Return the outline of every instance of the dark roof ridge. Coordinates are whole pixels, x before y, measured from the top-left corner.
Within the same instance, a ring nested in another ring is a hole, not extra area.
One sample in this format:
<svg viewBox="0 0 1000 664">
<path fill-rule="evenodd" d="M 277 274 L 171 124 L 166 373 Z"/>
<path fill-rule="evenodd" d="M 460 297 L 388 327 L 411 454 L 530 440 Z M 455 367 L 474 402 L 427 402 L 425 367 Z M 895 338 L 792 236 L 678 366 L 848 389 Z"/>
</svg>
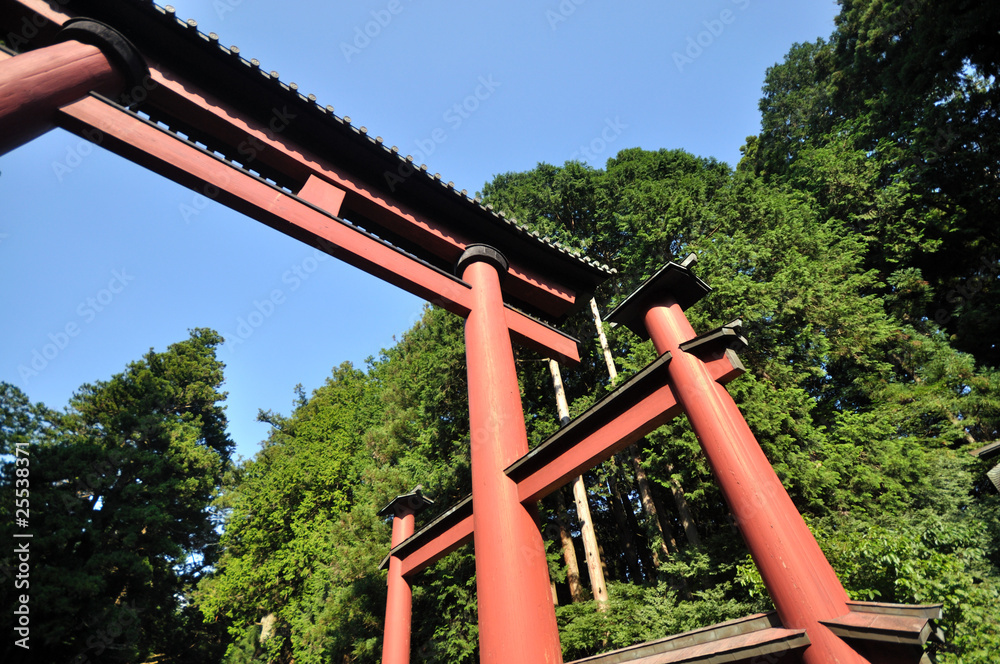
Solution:
<svg viewBox="0 0 1000 664">
<path fill-rule="evenodd" d="M 502 211 L 498 211 L 490 204 L 484 204 L 481 198 L 469 195 L 466 190 L 458 190 L 452 181 L 445 181 L 439 173 L 431 174 L 425 164 L 417 166 L 411 156 L 403 156 L 396 146 L 388 146 L 381 136 L 371 136 L 366 126 L 353 126 L 350 116 L 337 116 L 332 105 L 321 105 L 314 94 L 302 94 L 295 82 L 282 82 L 277 71 L 267 71 L 256 58 L 246 59 L 237 45 L 227 47 L 221 44 L 219 35 L 214 32 L 205 33 L 200 31 L 196 19 L 180 19 L 172 5 L 161 6 L 150 0 L 122 0 L 131 4 L 149 7 L 175 26 L 209 45 L 215 45 L 222 55 L 228 55 L 250 69 L 259 71 L 264 80 L 282 93 L 296 97 L 299 103 L 309 104 L 332 121 L 346 127 L 375 146 L 380 147 L 383 152 L 396 158 L 399 164 L 414 164 L 414 174 L 419 173 L 428 184 L 437 184 L 443 191 L 449 191 L 465 204 L 475 206 L 482 213 L 488 214 L 497 223 L 547 248 L 586 265 L 589 269 L 606 277 L 617 273 L 614 268 L 593 259 L 574 248 L 566 246 L 525 226 Z M 84 9 L 78 2 L 70 0 L 72 5 L 78 9 Z"/>
</svg>

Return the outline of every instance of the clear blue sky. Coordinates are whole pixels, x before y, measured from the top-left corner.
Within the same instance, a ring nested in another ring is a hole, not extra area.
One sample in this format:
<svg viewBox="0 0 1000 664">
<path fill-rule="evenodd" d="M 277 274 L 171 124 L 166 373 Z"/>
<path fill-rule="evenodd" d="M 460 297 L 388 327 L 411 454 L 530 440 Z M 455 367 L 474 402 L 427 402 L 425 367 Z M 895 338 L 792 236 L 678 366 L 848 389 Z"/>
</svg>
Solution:
<svg viewBox="0 0 1000 664">
<path fill-rule="evenodd" d="M 189 19 L 283 78 L 408 153 L 472 193 L 497 174 L 578 159 L 598 168 L 623 147 L 678 148 L 735 165 L 745 137 L 759 131 L 758 99 L 766 68 L 781 60 L 792 44 L 830 36 L 838 6 L 830 0 L 732 0 L 612 3 L 602 0 L 474 2 L 418 2 L 414 0 L 370 0 L 348 3 L 264 0 L 176 0 L 177 17 Z M 241 456 L 254 455 L 268 428 L 254 421 L 258 407 L 289 413 L 297 382 L 311 392 L 344 360 L 360 365 L 418 320 L 423 303 L 331 258 L 319 262 L 313 250 L 69 134 L 57 130 L 0 158 L 0 277 L 2 284 L 0 379 L 17 385 L 33 399 L 61 409 L 80 384 L 110 377 L 152 347 L 160 351 L 195 327 L 214 327 L 230 340 L 244 334 L 244 343 L 223 346 L 230 431 Z M 277 305 L 262 304 L 275 289 L 281 292 Z M 261 303 L 256 327 L 244 327 Z"/>
</svg>

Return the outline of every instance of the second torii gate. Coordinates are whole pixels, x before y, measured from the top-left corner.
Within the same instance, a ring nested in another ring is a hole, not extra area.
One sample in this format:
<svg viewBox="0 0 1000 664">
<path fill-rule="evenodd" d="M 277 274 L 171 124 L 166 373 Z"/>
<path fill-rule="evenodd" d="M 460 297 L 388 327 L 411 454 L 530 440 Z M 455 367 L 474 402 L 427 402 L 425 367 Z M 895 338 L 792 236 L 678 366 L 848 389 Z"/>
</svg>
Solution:
<svg viewBox="0 0 1000 664">
<path fill-rule="evenodd" d="M 711 656 L 730 662 L 918 662 L 930 630 L 928 620 L 940 617 L 940 606 L 907 606 L 851 602 L 723 384 L 744 372 L 735 350 L 745 345 L 738 321 L 697 337 L 683 312 L 710 291 L 690 270 L 694 255 L 682 264 L 669 263 L 610 314 L 608 321 L 625 326 L 644 339 L 651 339 L 660 357 L 628 382 L 536 448 L 501 469 L 522 503 L 529 506 L 676 416 L 686 413 L 777 609 L 775 619 L 754 618 L 635 648 L 630 653 L 614 652 L 608 662 L 669 662 L 702 661 Z M 482 571 L 480 532 L 502 530 L 489 506 L 484 510 L 474 483 L 472 496 L 437 518 L 416 534 L 394 547 L 382 564 L 396 570 L 389 583 L 405 583 L 425 567 L 474 538 L 478 573 Z M 520 572 L 519 561 L 489 559 L 491 576 L 476 581 L 480 592 L 494 584 L 505 585 Z M 480 613 L 480 629 L 510 629 L 518 626 L 495 615 L 486 623 Z M 483 662 L 505 661 L 484 644 L 480 646 Z M 391 633 L 387 620 L 386 645 L 410 636 Z M 383 664 L 408 663 L 408 657 L 383 657 Z M 539 658 L 515 661 L 560 661 Z"/>
</svg>

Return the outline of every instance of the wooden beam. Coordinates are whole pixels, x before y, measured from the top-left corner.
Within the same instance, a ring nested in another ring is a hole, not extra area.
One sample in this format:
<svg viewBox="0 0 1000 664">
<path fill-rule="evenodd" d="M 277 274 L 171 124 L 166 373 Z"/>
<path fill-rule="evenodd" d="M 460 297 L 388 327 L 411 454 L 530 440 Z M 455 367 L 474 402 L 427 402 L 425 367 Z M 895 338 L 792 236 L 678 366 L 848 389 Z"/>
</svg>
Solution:
<svg viewBox="0 0 1000 664">
<path fill-rule="evenodd" d="M 664 354 L 645 369 L 505 470 L 506 474 L 518 483 L 519 495 L 522 502 L 537 501 L 564 485 L 577 476 L 604 461 L 681 413 L 681 408 L 667 383 L 668 365 L 672 356 Z M 734 351 L 727 349 L 706 364 L 713 378 L 722 385 L 743 373 L 743 368 Z"/>
<path fill-rule="evenodd" d="M 774 664 L 798 661 L 798 654 L 809 645 L 809 639 L 804 630 L 791 630 L 783 627 L 775 612 L 756 614 L 660 639 L 589 657 L 570 664 L 746 664 Z"/>
<path fill-rule="evenodd" d="M 342 216 L 362 224 L 371 222 L 396 236 L 425 249 L 451 266 L 474 240 L 425 218 L 397 201 L 390 199 L 375 186 L 366 183 L 290 141 L 281 131 L 297 117 L 287 108 L 275 108 L 273 118 L 265 124 L 243 117 L 241 113 L 186 80 L 181 80 L 162 64 L 150 63 L 150 72 L 156 86 L 150 93 L 150 103 L 174 117 L 183 118 L 185 123 L 233 148 L 231 157 L 256 170 L 266 167 L 301 182 L 310 177 L 322 178 L 345 191 Z M 556 316 L 562 315 L 576 304 L 576 294 L 557 284 L 546 280 L 528 266 L 511 263 L 504 288 Z"/>
<path fill-rule="evenodd" d="M 503 286 L 506 302 L 550 322 L 564 318 L 614 270 L 586 259 L 535 234 L 457 191 L 453 185 L 420 170 L 419 163 L 408 165 L 396 149 L 391 151 L 362 128 L 351 126 L 349 119 L 335 116 L 331 107 L 320 107 L 314 95 L 306 95 L 260 71 L 258 62 L 243 58 L 236 47 L 228 48 L 176 18 L 174 12 L 150 5 L 119 7 L 111 0 L 85 9 L 96 18 L 125 31 L 152 69 L 133 98 L 141 112 L 192 137 L 246 167 L 296 191 L 313 175 L 341 188 L 346 196 L 342 217 L 447 272 L 470 243 L 488 243 L 502 250 L 512 265 Z M 27 13 L 39 28 L 33 47 L 46 45 L 71 16 L 66 9 L 46 0 L 0 0 L 12 17 Z M 394 185 L 392 175 L 401 175 L 405 182 Z M 406 168 L 415 169 L 412 177 L 406 174 Z"/>
<path fill-rule="evenodd" d="M 102 98 L 90 96 L 61 108 L 57 122 L 64 128 L 90 140 L 99 135 L 101 146 L 178 183 L 202 193 L 229 207 L 458 315 L 467 316 L 471 306 L 471 288 L 458 278 L 424 262 L 370 235 L 312 203 L 239 169 L 217 156 Z M 506 311 L 507 322 L 514 340 L 547 356 L 571 363 L 579 362 L 577 340 L 508 307 Z"/>
<path fill-rule="evenodd" d="M 523 502 L 536 501 L 554 491 L 581 472 L 601 462 L 678 414 L 680 410 L 665 380 L 670 355 L 661 357 L 583 414 L 505 470 L 507 475 L 518 482 L 519 499 Z M 419 530 L 412 538 L 389 552 L 403 560 L 404 574 L 415 574 L 472 539 L 473 509 L 471 496 Z M 707 343 L 691 351 L 699 353 L 712 375 L 723 384 L 742 374 L 744 369 L 732 348 L 720 348 Z M 383 562 L 383 568 L 388 562 L 388 555 Z"/>
<path fill-rule="evenodd" d="M 399 557 L 403 562 L 403 575 L 408 576 L 416 574 L 443 557 L 472 541 L 473 523 L 472 496 L 470 495 L 430 522 L 412 536 L 393 548 L 380 565 L 380 569 L 387 569 L 391 557 Z"/>
</svg>

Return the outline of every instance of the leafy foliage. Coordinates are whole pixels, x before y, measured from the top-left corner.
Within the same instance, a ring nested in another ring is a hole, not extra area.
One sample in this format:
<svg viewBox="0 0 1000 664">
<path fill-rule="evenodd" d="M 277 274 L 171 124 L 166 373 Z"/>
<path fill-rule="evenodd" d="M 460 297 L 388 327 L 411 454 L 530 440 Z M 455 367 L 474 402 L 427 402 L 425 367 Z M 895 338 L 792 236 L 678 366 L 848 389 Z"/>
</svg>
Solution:
<svg viewBox="0 0 1000 664">
<path fill-rule="evenodd" d="M 190 609 L 187 596 L 214 559 L 217 523 L 210 504 L 229 464 L 232 445 L 225 432 L 226 420 L 221 402 L 222 364 L 214 356 L 222 337 L 209 330 L 193 330 L 189 339 L 171 346 L 163 354 L 152 351 L 109 380 L 81 386 L 64 412 L 53 411 L 40 404 L 31 405 L 16 387 L 2 385 L 2 451 L 14 455 L 17 443 L 26 443 L 30 474 L 32 524 L 30 592 L 32 651 L 40 660 L 132 662 L 155 656 L 193 663 L 217 655 L 222 635 L 202 623 Z M 0 482 L 13 495 L 18 457 L 4 457 Z M 6 512 L 1 526 L 9 538 L 14 527 L 13 514 Z M 12 584 L 3 584 L 3 606 L 13 606 Z"/>
</svg>

